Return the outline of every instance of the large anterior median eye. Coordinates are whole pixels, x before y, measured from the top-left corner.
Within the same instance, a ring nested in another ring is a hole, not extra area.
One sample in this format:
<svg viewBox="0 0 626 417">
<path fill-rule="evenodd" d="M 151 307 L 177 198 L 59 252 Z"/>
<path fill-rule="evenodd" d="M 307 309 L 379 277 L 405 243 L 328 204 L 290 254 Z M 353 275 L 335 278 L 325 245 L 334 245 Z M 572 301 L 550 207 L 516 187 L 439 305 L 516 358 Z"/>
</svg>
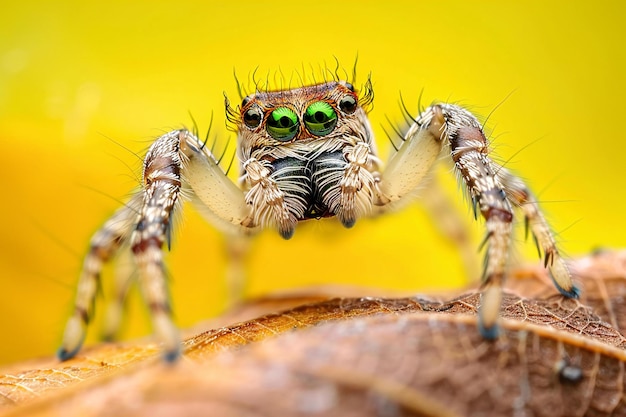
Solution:
<svg viewBox="0 0 626 417">
<path fill-rule="evenodd" d="M 337 114 L 331 105 L 324 101 L 317 101 L 308 106 L 304 115 L 304 122 L 308 130 L 313 134 L 317 136 L 323 136 L 329 134 L 335 127 L 337 123 Z"/>
<path fill-rule="evenodd" d="M 267 131 L 273 138 L 279 141 L 286 142 L 291 140 L 297 135 L 298 129 L 298 118 L 296 114 L 292 109 L 285 107 L 279 107 L 271 112 L 267 120 Z"/>
</svg>

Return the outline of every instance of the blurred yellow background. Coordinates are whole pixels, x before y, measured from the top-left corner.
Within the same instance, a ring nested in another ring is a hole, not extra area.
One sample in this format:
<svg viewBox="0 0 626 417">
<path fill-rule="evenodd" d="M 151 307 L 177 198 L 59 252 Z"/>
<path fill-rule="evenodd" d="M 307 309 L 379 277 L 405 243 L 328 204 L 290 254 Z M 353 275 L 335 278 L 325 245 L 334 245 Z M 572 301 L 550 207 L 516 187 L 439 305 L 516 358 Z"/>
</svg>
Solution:
<svg viewBox="0 0 626 417">
<path fill-rule="evenodd" d="M 376 94 L 371 118 L 384 157 L 390 148 L 381 128 L 387 115 L 393 122 L 403 121 L 398 104 L 401 92 L 409 108 L 416 109 L 421 90 L 424 102 L 451 101 L 466 105 L 484 119 L 495 109 L 487 124 L 499 160 L 524 177 L 540 197 L 566 254 L 574 256 L 599 246 L 625 246 L 624 156 L 626 152 L 626 135 L 622 130 L 625 112 L 625 8 L 622 2 L 465 2 L 380 2 L 352 1 L 280 2 L 135 2 L 23 1 L 4 6 L 0 22 L 0 172 L 2 179 L 0 250 L 0 363 L 54 353 L 72 303 L 78 272 L 91 235 L 139 182 L 141 156 L 153 138 L 167 130 L 191 124 L 190 111 L 204 131 L 214 113 L 214 132 L 222 140 L 233 135 L 224 128 L 223 92 L 236 104 L 239 100 L 232 71 L 245 80 L 257 67 L 264 76 L 280 69 L 288 78 L 296 69 L 335 65 L 335 56 L 349 73 L 357 56 L 361 83 L 370 72 Z M 438 233 L 423 210 L 417 204 L 385 218 L 359 221 L 351 231 L 332 221 L 301 224 L 292 240 L 284 243 L 275 232 L 261 234 L 252 244 L 245 295 L 254 296 L 277 290 L 325 283 L 352 284 L 419 291 L 463 285 L 468 278 L 455 247 Z M 219 233 L 189 209 L 180 223 L 169 262 L 172 298 L 178 324 L 184 327 L 220 312 L 226 305 L 224 245 Z M 148 321 L 139 296 L 133 291 L 126 337 L 149 333 Z M 451 175 L 442 175 L 462 213 L 471 219 Z M 520 242 L 518 260 L 537 258 L 532 244 Z M 482 234 L 481 226 L 470 226 L 477 246 Z M 97 324 L 91 328 L 90 341 L 97 337 Z M 112 268 L 103 278 L 112 280 Z"/>
</svg>

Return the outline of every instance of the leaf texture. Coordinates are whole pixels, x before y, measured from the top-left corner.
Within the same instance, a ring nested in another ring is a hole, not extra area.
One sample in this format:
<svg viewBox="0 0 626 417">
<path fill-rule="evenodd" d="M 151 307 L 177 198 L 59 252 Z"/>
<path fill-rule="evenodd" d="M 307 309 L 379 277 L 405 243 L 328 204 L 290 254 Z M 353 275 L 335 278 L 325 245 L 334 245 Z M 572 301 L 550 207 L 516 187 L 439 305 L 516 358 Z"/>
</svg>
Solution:
<svg viewBox="0 0 626 417">
<path fill-rule="evenodd" d="M 0 370 L 0 410 L 11 416 L 138 416 L 142 415 L 305 416 L 626 416 L 625 387 L 626 339 L 620 330 L 626 327 L 626 252 L 601 252 L 571 263 L 585 291 L 582 301 L 566 299 L 555 293 L 543 269 L 532 266 L 512 271 L 509 293 L 504 296 L 500 337 L 492 343 L 481 338 L 476 327 L 476 312 L 481 297 L 474 289 L 445 301 L 412 297 L 327 297 L 318 293 L 302 297 L 268 299 L 207 325 L 209 329 L 186 339 L 183 360 L 172 366 L 161 362 L 158 347 L 146 340 L 125 344 L 105 344 L 86 349 L 75 359 L 61 363 L 52 358 L 13 365 Z"/>
</svg>

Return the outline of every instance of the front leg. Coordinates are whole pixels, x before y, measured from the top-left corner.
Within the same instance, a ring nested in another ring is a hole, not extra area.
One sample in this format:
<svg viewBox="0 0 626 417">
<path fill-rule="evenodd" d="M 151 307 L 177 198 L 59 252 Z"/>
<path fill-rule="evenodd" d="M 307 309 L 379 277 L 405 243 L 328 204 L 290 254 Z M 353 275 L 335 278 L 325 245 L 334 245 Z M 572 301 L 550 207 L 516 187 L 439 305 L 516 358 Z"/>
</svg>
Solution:
<svg viewBox="0 0 626 417">
<path fill-rule="evenodd" d="M 488 145 L 480 125 L 473 115 L 460 107 L 447 105 L 443 109 L 447 121 L 445 133 L 455 167 L 462 176 L 472 202 L 474 213 L 479 210 L 486 222 L 486 234 L 485 239 L 486 249 L 483 276 L 483 288 L 482 301 L 479 313 L 479 326 L 484 336 L 491 339 L 497 336 L 497 319 L 500 311 L 502 290 L 512 237 L 512 223 L 514 215 L 512 208 L 503 185 L 496 174 L 500 167 L 488 158 Z"/>
<path fill-rule="evenodd" d="M 85 338 L 86 328 L 93 317 L 95 296 L 100 286 L 101 272 L 104 264 L 112 258 L 121 246 L 127 239 L 134 225 L 142 203 L 142 195 L 137 193 L 128 204 L 117 210 L 114 214 L 91 239 L 89 250 L 84 260 L 81 274 L 78 281 L 73 311 L 66 323 L 61 346 L 57 353 L 58 359 L 65 360 L 71 358 L 78 352 Z M 116 300 L 115 303 L 121 303 L 121 300 Z"/>
<path fill-rule="evenodd" d="M 172 361 L 180 355 L 180 342 L 177 327 L 172 323 L 162 248 L 165 242 L 168 241 L 174 207 L 178 202 L 182 185 L 181 172 L 183 168 L 184 155 L 180 153 L 180 135 L 174 134 L 162 137 L 152 146 L 145 159 L 143 177 L 143 203 L 135 229 L 132 234 L 130 244 L 139 272 L 139 282 L 149 308 L 155 332 L 164 345 L 166 359 Z"/>
<path fill-rule="evenodd" d="M 416 120 L 408 131 L 398 152 L 392 156 L 379 187 L 379 200 L 381 205 L 386 206 L 400 200 L 417 188 L 443 149 L 448 151 L 456 170 L 464 181 L 476 217 L 480 213 L 485 220 L 487 232 L 484 243 L 486 250 L 483 277 L 483 292 L 479 315 L 479 327 L 485 338 L 495 338 L 497 334 L 497 320 L 500 310 L 502 289 L 512 238 L 513 206 L 521 208 L 536 240 L 546 254 L 546 264 L 559 291 L 569 297 L 578 298 L 579 291 L 573 284 L 565 262 L 560 257 L 548 225 L 538 209 L 537 203 L 521 180 L 513 176 L 489 158 L 488 142 L 477 119 L 468 111 L 458 106 L 447 104 L 430 106 Z"/>
<path fill-rule="evenodd" d="M 199 209 L 213 220 L 239 231 L 248 230 L 250 225 L 243 224 L 249 213 L 243 194 L 226 176 L 214 158 L 198 139 L 186 130 L 171 132 L 157 139 L 147 153 L 144 162 L 142 190 L 124 207 L 116 212 L 113 216 L 94 237 L 79 280 L 74 312 L 67 323 L 61 347 L 57 355 L 63 360 L 71 358 L 78 352 L 84 338 L 86 327 L 93 314 L 93 306 L 103 264 L 112 258 L 123 243 L 128 240 L 139 274 L 139 283 L 150 311 L 155 333 L 163 345 L 166 360 L 173 361 L 180 355 L 180 341 L 177 329 L 172 320 L 163 255 L 164 244 L 169 244 L 173 213 L 180 204 L 180 196 L 184 186 L 194 199 Z"/>
</svg>

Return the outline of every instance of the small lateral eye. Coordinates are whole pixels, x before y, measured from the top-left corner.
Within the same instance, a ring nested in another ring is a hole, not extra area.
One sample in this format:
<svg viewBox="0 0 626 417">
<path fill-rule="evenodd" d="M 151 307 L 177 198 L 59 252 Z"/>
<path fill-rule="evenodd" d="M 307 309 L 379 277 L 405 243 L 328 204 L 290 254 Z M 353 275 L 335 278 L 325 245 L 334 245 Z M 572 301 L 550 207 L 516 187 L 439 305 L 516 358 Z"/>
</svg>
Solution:
<svg viewBox="0 0 626 417">
<path fill-rule="evenodd" d="M 304 122 L 308 130 L 313 134 L 317 136 L 323 136 L 328 134 L 333 131 L 337 123 L 337 114 L 331 105 L 324 101 L 317 101 L 308 106 L 304 115 Z"/>
<path fill-rule="evenodd" d="M 254 105 L 244 112 L 243 119 L 245 125 L 250 128 L 254 128 L 258 127 L 261 123 L 263 116 L 261 109 L 258 106 Z"/>
<path fill-rule="evenodd" d="M 293 139 L 298 134 L 298 118 L 296 114 L 292 109 L 285 107 L 280 107 L 273 110 L 268 117 L 266 127 L 268 133 L 275 139 L 282 142 L 287 142 Z"/>
<path fill-rule="evenodd" d="M 339 103 L 339 107 L 344 113 L 349 114 L 353 113 L 356 110 L 357 106 L 357 102 L 356 98 L 351 95 L 346 95 L 345 97 L 341 99 Z"/>
</svg>

